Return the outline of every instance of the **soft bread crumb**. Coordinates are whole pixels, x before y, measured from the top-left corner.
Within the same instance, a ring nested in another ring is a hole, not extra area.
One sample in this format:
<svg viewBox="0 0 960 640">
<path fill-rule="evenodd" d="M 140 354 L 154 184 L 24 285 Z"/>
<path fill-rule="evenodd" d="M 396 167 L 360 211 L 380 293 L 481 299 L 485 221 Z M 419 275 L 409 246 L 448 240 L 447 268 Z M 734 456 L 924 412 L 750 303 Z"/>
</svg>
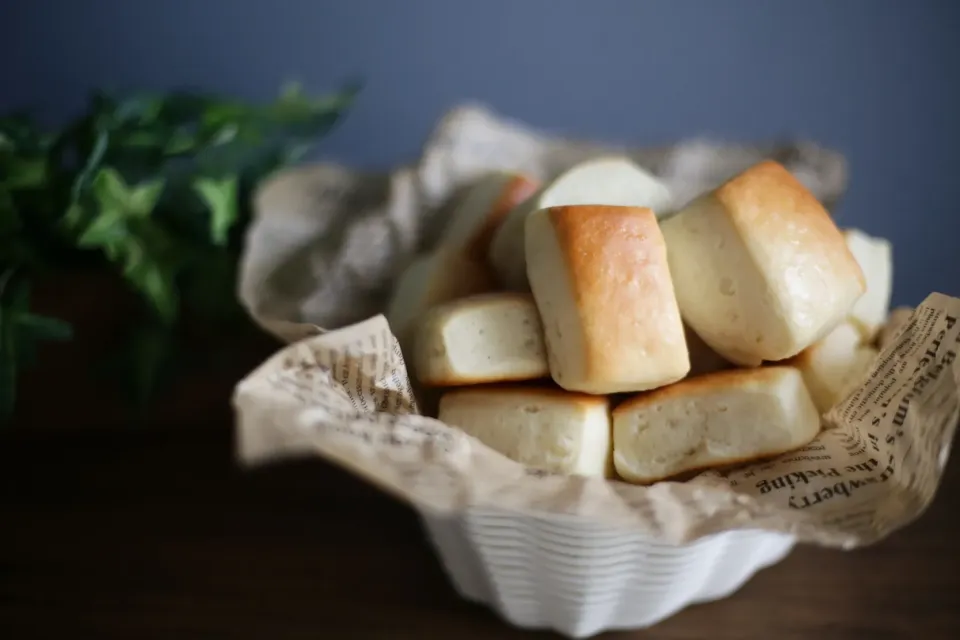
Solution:
<svg viewBox="0 0 960 640">
<path fill-rule="evenodd" d="M 609 408 L 607 398 L 566 392 L 558 389 L 516 386 L 490 386 L 465 388 L 447 392 L 441 397 L 438 418 L 444 423 L 457 427 L 510 459 L 530 467 L 567 475 L 609 476 L 611 471 L 611 442 Z"/>
<path fill-rule="evenodd" d="M 464 298 L 435 307 L 427 313 L 417 327 L 413 351 L 414 372 L 421 383 L 430 386 L 454 386 L 495 382 L 527 380 L 550 377 L 540 317 L 530 294 L 506 293 L 491 293 Z"/>
<path fill-rule="evenodd" d="M 725 371 L 690 379 L 627 400 L 613 410 L 614 460 L 617 473 L 626 481 L 647 484 L 691 471 L 752 461 L 787 452 L 809 443 L 820 431 L 819 414 L 798 370 L 792 367 L 776 366 L 754 369 Z"/>
</svg>

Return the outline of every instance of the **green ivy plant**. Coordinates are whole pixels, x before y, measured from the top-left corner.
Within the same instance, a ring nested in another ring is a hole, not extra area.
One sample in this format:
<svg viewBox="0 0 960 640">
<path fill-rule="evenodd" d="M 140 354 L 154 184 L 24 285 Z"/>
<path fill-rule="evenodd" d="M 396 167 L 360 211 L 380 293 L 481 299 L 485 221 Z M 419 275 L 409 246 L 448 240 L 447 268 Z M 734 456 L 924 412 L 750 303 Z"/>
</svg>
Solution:
<svg viewBox="0 0 960 640">
<path fill-rule="evenodd" d="M 354 101 L 359 86 L 352 84 L 319 99 L 305 95 L 298 86 L 285 87 L 278 99 L 268 104 L 253 104 L 216 96 L 185 92 L 114 97 L 97 92 L 84 113 L 59 131 L 46 131 L 21 112 L 0 117 L 0 422 L 12 416 L 18 372 L 29 363 L 38 341 L 70 339 L 70 326 L 62 320 L 39 316 L 29 311 L 29 283 L 36 277 L 55 278 L 58 272 L 101 266 L 115 271 L 138 295 L 143 307 L 116 362 L 135 399 L 142 404 L 159 385 L 174 356 L 183 319 L 188 316 L 223 325 L 247 321 L 233 293 L 242 232 L 251 215 L 251 194 L 257 183 L 272 172 L 303 157 L 340 119 Z"/>
</svg>

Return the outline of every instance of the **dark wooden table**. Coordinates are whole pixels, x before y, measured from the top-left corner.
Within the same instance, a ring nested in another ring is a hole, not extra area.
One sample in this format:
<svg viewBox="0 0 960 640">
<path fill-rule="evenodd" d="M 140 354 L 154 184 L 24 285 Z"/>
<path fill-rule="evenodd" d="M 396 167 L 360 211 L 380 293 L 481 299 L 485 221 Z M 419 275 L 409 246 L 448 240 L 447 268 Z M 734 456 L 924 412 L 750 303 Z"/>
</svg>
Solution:
<svg viewBox="0 0 960 640">
<path fill-rule="evenodd" d="M 555 635 L 512 630 L 486 609 L 460 601 L 449 585 L 411 511 L 323 462 L 304 461 L 245 474 L 234 466 L 230 428 L 205 424 L 175 429 L 76 431 L 17 429 L 0 435 L 0 639 L 106 638 L 146 640 L 154 638 L 344 639 L 405 638 L 549 638 Z M 688 639 L 825 639 L 960 638 L 960 465 L 954 464 L 933 507 L 917 523 L 873 548 L 847 553 L 801 547 L 781 564 L 764 571 L 728 600 L 694 607 L 647 631 L 606 635 L 610 638 Z"/>
</svg>

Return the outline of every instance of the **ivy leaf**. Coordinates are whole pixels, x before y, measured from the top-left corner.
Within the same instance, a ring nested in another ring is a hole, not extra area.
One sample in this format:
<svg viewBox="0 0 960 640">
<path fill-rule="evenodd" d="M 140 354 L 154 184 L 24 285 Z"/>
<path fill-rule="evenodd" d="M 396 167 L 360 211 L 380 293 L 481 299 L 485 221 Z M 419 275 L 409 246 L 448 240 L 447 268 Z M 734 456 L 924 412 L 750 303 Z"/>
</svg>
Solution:
<svg viewBox="0 0 960 640">
<path fill-rule="evenodd" d="M 238 211 L 238 181 L 235 175 L 219 180 L 208 178 L 201 178 L 194 181 L 193 188 L 204 202 L 210 213 L 210 239 L 216 246 L 224 246 L 227 242 L 229 231 L 237 219 Z"/>
<path fill-rule="evenodd" d="M 100 170 L 93 182 L 94 193 L 102 210 L 113 212 L 125 217 L 145 218 L 151 214 L 157 203 L 165 185 L 165 179 L 159 178 L 148 181 L 131 188 L 124 181 L 121 175 L 112 166 Z"/>
<path fill-rule="evenodd" d="M 17 207 L 11 195 L 2 184 L 0 187 L 0 238 L 4 239 L 9 238 L 20 229 L 21 223 Z"/>
<path fill-rule="evenodd" d="M 67 206 L 66 217 L 63 223 L 69 229 L 76 228 L 82 218 L 83 208 L 81 202 L 86 191 L 98 172 L 109 147 L 110 137 L 106 131 L 100 130 L 94 134 L 92 146 L 85 155 L 82 167 L 72 180 L 70 186 L 69 202 Z M 61 147 L 60 153 L 64 153 L 62 147 L 67 146 L 66 136 L 62 136 L 58 146 Z M 76 217 L 71 217 L 71 214 L 76 214 Z"/>
<path fill-rule="evenodd" d="M 250 119 L 251 112 L 251 108 L 231 101 L 215 100 L 209 99 L 204 106 L 202 118 L 202 123 L 208 130 L 213 129 L 218 130 L 224 126 L 233 124 Z"/>
<path fill-rule="evenodd" d="M 0 264 L 27 265 L 35 260 L 34 249 L 23 234 L 24 224 L 20 214 L 20 210 L 12 195 L 0 184 Z"/>
<path fill-rule="evenodd" d="M 103 250 L 110 260 L 115 260 L 119 255 L 123 245 L 128 239 L 129 232 L 126 226 L 124 217 L 121 212 L 115 209 L 103 209 L 77 238 L 77 245 L 83 248 L 99 248 Z"/>
<path fill-rule="evenodd" d="M 10 191 L 33 189 L 43 186 L 47 178 L 47 167 L 45 141 L 28 120 L 18 116 L 0 118 L 0 186 Z"/>
<path fill-rule="evenodd" d="M 77 243 L 79 247 L 100 249 L 109 261 L 121 264 L 124 277 L 139 292 L 146 297 L 163 320 L 171 321 L 175 318 L 178 306 L 176 284 L 175 242 L 163 228 L 150 217 L 165 184 L 161 178 L 132 187 L 128 186 L 117 171 L 108 167 L 100 171 L 94 181 L 93 188 L 99 211 L 78 236 Z"/>
<path fill-rule="evenodd" d="M 37 340 L 66 341 L 72 338 L 72 328 L 70 324 L 62 320 L 32 313 L 25 312 L 20 314 L 18 319 L 22 329 L 26 331 L 31 337 Z"/>
<path fill-rule="evenodd" d="M 113 119 L 118 125 L 131 124 L 143 127 L 154 123 L 161 118 L 164 107 L 164 102 L 162 98 L 154 94 L 141 93 L 141 94 L 128 97 L 122 100 L 111 100 L 113 105 L 111 109 Z"/>
<path fill-rule="evenodd" d="M 0 116 L 0 265 L 11 264 L 26 275 L 26 270 L 105 266 L 121 273 L 126 283 L 142 297 L 150 319 L 134 320 L 174 335 L 181 305 L 191 314 L 222 328 L 227 317 L 248 321 L 234 295 L 237 252 L 230 242 L 234 230 L 250 218 L 250 193 L 265 175 L 298 158 L 335 124 L 351 104 L 360 86 L 346 87 L 331 96 L 317 99 L 292 84 L 273 103 L 261 104 L 191 92 L 149 93 L 118 96 L 94 93 L 86 112 L 59 131 L 46 132 L 20 113 Z M 14 378 L 18 364 L 29 362 L 34 341 L 63 334 L 64 326 L 43 322 L 23 309 L 11 316 L 9 297 L 0 297 L 0 379 Z M 144 362 L 157 359 L 159 339 L 137 338 L 129 348 Z M 139 374 L 129 369 L 126 380 L 145 390 L 152 386 L 146 364 Z"/>
<path fill-rule="evenodd" d="M 79 203 L 75 203 L 68 206 L 67 210 L 63 217 L 61 222 L 65 229 L 70 230 L 74 230 L 79 228 L 86 216 L 86 213 L 83 207 Z"/>
<path fill-rule="evenodd" d="M 152 129 L 137 130 L 124 135 L 120 141 L 125 146 L 136 148 L 166 148 L 168 141 L 165 129 L 161 127 L 151 128 Z"/>
<path fill-rule="evenodd" d="M 175 320 L 178 304 L 177 288 L 174 281 L 175 273 L 157 260 L 152 259 L 142 252 L 129 252 L 125 260 L 123 273 L 126 278 L 130 282 L 151 301 L 152 305 L 164 321 L 169 322 Z"/>
<path fill-rule="evenodd" d="M 72 330 L 70 325 L 58 319 L 41 316 L 29 312 L 29 289 L 26 282 L 15 277 L 15 269 L 9 268 L 0 277 L 0 420 L 6 421 L 13 414 L 18 376 L 20 367 L 32 365 L 35 358 L 37 342 L 47 340 L 65 340 L 71 338 Z"/>
<path fill-rule="evenodd" d="M 164 148 L 164 153 L 168 155 L 177 155 L 186 153 L 192 151 L 196 148 L 197 144 L 196 138 L 182 131 L 175 131 L 166 142 Z"/>
<path fill-rule="evenodd" d="M 15 190 L 32 189 L 40 187 L 46 182 L 47 167 L 45 159 L 41 157 L 33 158 L 14 158 L 8 162 L 0 163 L 4 173 L 2 180 L 3 185 L 9 190 Z"/>
<path fill-rule="evenodd" d="M 313 98 L 305 95 L 299 83 L 288 83 L 282 88 L 280 96 L 272 110 L 272 116 L 286 123 L 310 122 L 318 119 L 335 118 L 353 102 L 360 89 L 359 83 L 352 83 L 348 85 L 341 91 L 331 95 Z"/>
<path fill-rule="evenodd" d="M 103 209 L 120 210 L 124 209 L 127 203 L 128 197 L 128 188 L 122 178 L 117 171 L 111 168 L 105 168 L 100 170 L 94 179 L 93 184 L 94 195 Z"/>
<path fill-rule="evenodd" d="M 20 154 L 33 155 L 45 151 L 49 141 L 47 136 L 41 134 L 28 116 L 23 113 L 14 113 L 0 117 L 0 152 L 7 153 L 11 152 Z"/>
<path fill-rule="evenodd" d="M 36 343 L 42 341 L 55 341 L 62 342 L 70 340 L 73 336 L 72 327 L 69 323 L 59 319 L 31 313 L 21 313 L 18 318 L 18 330 L 20 338 L 20 350 L 18 354 L 18 366 L 24 368 L 34 366 L 36 357 Z"/>
</svg>

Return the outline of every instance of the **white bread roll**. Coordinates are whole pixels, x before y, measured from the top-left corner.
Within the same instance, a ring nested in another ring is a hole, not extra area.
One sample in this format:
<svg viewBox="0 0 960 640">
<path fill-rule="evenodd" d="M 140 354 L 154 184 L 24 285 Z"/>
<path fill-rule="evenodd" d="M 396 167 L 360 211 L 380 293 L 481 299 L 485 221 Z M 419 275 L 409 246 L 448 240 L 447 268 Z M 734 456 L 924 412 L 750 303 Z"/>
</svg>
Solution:
<svg viewBox="0 0 960 640">
<path fill-rule="evenodd" d="M 881 351 L 891 344 L 905 324 L 911 319 L 915 310 L 912 307 L 898 307 L 892 310 L 886 323 L 879 333 L 876 342 L 876 346 Z"/>
<path fill-rule="evenodd" d="M 854 305 L 849 317 L 861 333 L 865 342 L 873 340 L 887 319 L 892 291 L 893 272 L 892 245 L 888 240 L 871 236 L 857 229 L 846 229 L 844 236 L 848 247 L 862 269 L 866 282 L 866 292 Z"/>
<path fill-rule="evenodd" d="M 614 465 L 620 477 L 630 482 L 647 484 L 687 472 L 751 461 L 783 453 L 807 445 L 820 431 L 820 416 L 798 370 L 791 367 L 778 366 L 726 371 L 689 379 L 668 387 L 628 399 L 613 410 Z"/>
<path fill-rule="evenodd" d="M 496 382 L 529 380 L 549 377 L 549 371 L 540 317 L 530 294 L 492 293 L 465 298 L 438 306 L 429 311 L 417 325 L 413 349 L 413 369 L 418 380 L 422 385 L 443 387 Z"/>
<path fill-rule="evenodd" d="M 438 419 L 447 424 L 457 427 L 503 455 L 529 467 L 570 475 L 595 476 L 609 476 L 611 472 L 611 432 L 608 400 L 604 397 L 574 394 L 551 388 L 493 386 L 463 388 L 445 393 L 440 400 Z"/>
<path fill-rule="evenodd" d="M 809 347 L 788 362 L 800 370 L 809 391 L 820 413 L 825 413 L 841 400 L 854 388 L 859 384 L 877 355 L 877 351 L 871 346 L 861 344 L 861 334 L 856 326 L 849 322 L 844 322 L 819 341 Z"/>
<path fill-rule="evenodd" d="M 560 175 L 510 212 L 499 228 L 490 246 L 489 260 L 502 286 L 510 290 L 525 291 L 529 289 L 526 270 L 524 247 L 525 219 L 532 212 L 544 208 L 569 205 L 610 205 L 643 207 L 652 209 L 658 216 L 668 213 L 671 207 L 671 196 L 666 186 L 625 157 L 614 156 L 595 159 L 578 164 Z"/>
<path fill-rule="evenodd" d="M 538 210 L 526 218 L 527 265 L 532 291 L 543 322 L 551 374 L 557 384 L 567 390 L 601 394 L 646 390 L 673 383 L 687 375 L 690 365 L 683 326 L 674 293 L 664 244 L 653 211 L 642 208 L 584 205 Z"/>
<path fill-rule="evenodd" d="M 737 365 L 756 366 L 765 361 L 780 361 L 799 353 L 845 319 L 866 286 L 862 271 L 832 219 L 812 194 L 781 165 L 767 160 L 751 168 L 661 223 L 680 309 L 685 320 L 698 335 L 720 355 Z"/>
<path fill-rule="evenodd" d="M 494 286 L 493 276 L 487 266 L 476 262 L 461 254 L 442 250 L 415 258 L 403 272 L 395 285 L 386 315 L 391 330 L 406 351 L 412 339 L 411 331 L 414 325 L 427 310 L 439 304 L 475 294 L 491 291 Z"/>
<path fill-rule="evenodd" d="M 494 172 L 483 177 L 468 189 L 459 205 L 453 210 L 450 220 L 440 238 L 440 245 L 462 253 L 480 263 L 487 263 L 489 248 L 497 229 L 509 212 L 536 192 L 539 186 L 538 182 L 521 174 L 502 172 Z"/>
</svg>

